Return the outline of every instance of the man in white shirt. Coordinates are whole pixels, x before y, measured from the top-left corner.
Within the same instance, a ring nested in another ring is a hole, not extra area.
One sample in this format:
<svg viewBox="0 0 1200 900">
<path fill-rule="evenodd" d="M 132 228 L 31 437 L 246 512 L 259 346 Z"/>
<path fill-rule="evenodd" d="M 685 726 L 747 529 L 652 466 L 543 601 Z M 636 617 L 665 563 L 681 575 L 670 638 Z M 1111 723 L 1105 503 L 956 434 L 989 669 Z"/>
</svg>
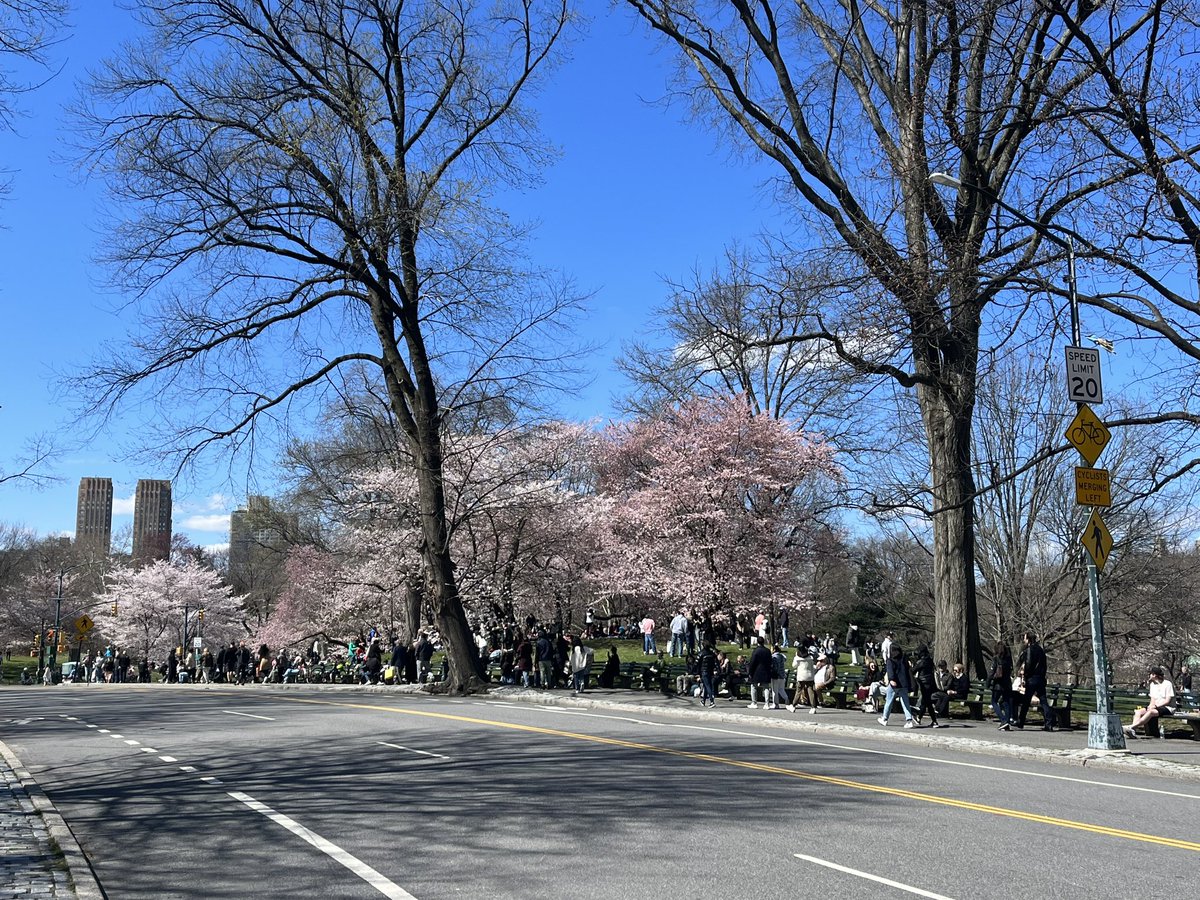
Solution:
<svg viewBox="0 0 1200 900">
<path fill-rule="evenodd" d="M 683 656 L 686 640 L 686 633 L 688 629 L 688 620 L 680 610 L 673 618 L 670 625 L 671 636 L 670 645 L 670 654 L 672 657 Z"/>
<path fill-rule="evenodd" d="M 1135 711 L 1131 725 L 1123 729 L 1126 735 L 1133 738 L 1139 737 L 1134 729 L 1164 714 L 1172 715 L 1175 697 L 1173 684 L 1166 677 L 1165 670 L 1159 666 L 1153 666 L 1149 673 L 1149 699 L 1145 708 Z"/>
</svg>

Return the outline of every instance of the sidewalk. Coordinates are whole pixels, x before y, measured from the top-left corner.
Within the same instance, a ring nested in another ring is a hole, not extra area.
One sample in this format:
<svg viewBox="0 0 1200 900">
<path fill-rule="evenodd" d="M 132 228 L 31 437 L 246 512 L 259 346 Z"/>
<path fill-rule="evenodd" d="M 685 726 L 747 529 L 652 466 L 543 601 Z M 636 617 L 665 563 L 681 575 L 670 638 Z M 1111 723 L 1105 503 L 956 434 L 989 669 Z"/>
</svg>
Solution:
<svg viewBox="0 0 1200 900">
<path fill-rule="evenodd" d="M 73 836 L 53 806 L 7 746 L 0 741 L 0 848 L 0 900 L 15 900 L 19 898 L 41 898 L 98 900 L 104 896 Z"/>
</svg>

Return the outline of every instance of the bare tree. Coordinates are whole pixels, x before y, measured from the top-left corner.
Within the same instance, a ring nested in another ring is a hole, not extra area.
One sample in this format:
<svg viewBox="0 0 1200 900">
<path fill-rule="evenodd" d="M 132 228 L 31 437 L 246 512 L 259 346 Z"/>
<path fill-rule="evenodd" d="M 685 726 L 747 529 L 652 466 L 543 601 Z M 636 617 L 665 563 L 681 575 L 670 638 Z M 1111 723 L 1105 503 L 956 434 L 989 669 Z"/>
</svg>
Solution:
<svg viewBox="0 0 1200 900">
<path fill-rule="evenodd" d="M 48 65 L 47 50 L 57 41 L 68 6 L 65 0 L 0 0 L 0 56 L 17 64 L 28 63 L 44 70 Z M 29 85 L 16 79 L 12 69 L 0 63 L 0 128 L 10 128 L 16 112 L 13 103 L 15 97 L 31 89 Z"/>
<path fill-rule="evenodd" d="M 1139 137 L 1147 121 L 1171 124 L 1173 173 L 1195 181 L 1189 155 L 1198 135 L 1192 104 L 1171 102 L 1177 86 L 1192 83 L 1178 46 L 1194 37 L 1190 5 L 1153 4 L 1151 9 L 1088 3 L 999 2 L 926 4 L 909 0 L 886 6 L 819 0 L 784 5 L 765 0 L 627 0 L 631 8 L 681 54 L 680 88 L 699 115 L 774 165 L 780 177 L 776 195 L 810 227 L 802 248 L 840 254 L 860 283 L 847 282 L 838 304 L 825 303 L 803 330 L 782 340 L 826 342 L 864 377 L 889 380 L 916 397 L 928 459 L 923 511 L 931 517 L 937 655 L 982 665 L 975 582 L 975 483 L 971 439 L 981 348 L 1063 333 L 1056 311 L 1032 306 L 1033 290 L 1048 290 L 1060 303 L 1066 291 L 1039 278 L 1038 265 L 1065 261 L 1065 241 L 1046 237 L 1056 231 L 1110 235 L 1080 242 L 1097 266 L 1120 277 L 1115 287 L 1088 295 L 1088 302 L 1190 357 L 1198 306 L 1151 273 L 1145 231 L 1190 237 L 1168 189 L 1162 206 L 1126 203 L 1146 177 L 1162 179 Z M 954 172 L 960 185 L 952 205 L 943 201 L 929 179 L 936 172 Z M 849 340 L 869 317 L 881 339 L 870 352 Z M 1128 114 L 1096 115 L 1118 95 L 1134 110 Z M 1164 239 L 1158 249 L 1179 247 Z"/>
<path fill-rule="evenodd" d="M 442 435 L 442 418 L 470 384 L 475 396 L 505 392 L 517 381 L 531 392 L 556 383 L 557 331 L 575 300 L 562 285 L 521 265 L 520 232 L 487 203 L 492 184 L 528 181 L 547 156 L 521 100 L 571 22 L 564 0 L 501 0 L 497 3 L 382 0 L 160 0 L 141 4 L 148 35 L 96 78 L 87 117 L 94 165 L 107 175 L 126 219 L 115 229 L 110 255 L 118 280 L 145 304 L 140 331 L 82 377 L 92 411 L 107 411 L 123 401 L 147 400 L 166 432 L 162 439 L 183 466 L 215 443 L 235 452 L 252 449 L 264 428 L 306 414 L 306 402 L 323 403 L 344 366 L 377 367 L 389 407 L 417 469 L 426 593 L 447 648 L 453 689 L 466 689 L 482 673 L 460 600 L 447 532 Z"/>
</svg>

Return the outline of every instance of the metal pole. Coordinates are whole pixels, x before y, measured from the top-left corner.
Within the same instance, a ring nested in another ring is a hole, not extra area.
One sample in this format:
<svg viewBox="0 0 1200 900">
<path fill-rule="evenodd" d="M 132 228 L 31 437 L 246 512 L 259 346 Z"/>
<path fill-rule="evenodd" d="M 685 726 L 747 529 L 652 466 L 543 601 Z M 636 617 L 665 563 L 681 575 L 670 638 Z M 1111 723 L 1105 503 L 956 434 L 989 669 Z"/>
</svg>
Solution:
<svg viewBox="0 0 1200 900">
<path fill-rule="evenodd" d="M 49 664 L 51 671 L 52 683 L 56 683 L 57 679 L 56 665 L 57 651 L 57 646 L 60 639 L 61 619 L 61 609 L 63 598 L 63 585 L 66 569 L 61 567 L 58 578 L 58 589 L 56 599 L 56 607 L 54 633 L 54 640 L 50 648 L 50 655 Z"/>
<path fill-rule="evenodd" d="M 1089 714 L 1088 749 L 1125 750 L 1126 745 L 1119 715 L 1113 715 L 1109 700 L 1108 666 L 1104 638 L 1101 598 L 1096 565 L 1085 549 L 1081 553 L 1086 568 L 1091 624 L 1095 693 L 1096 692 L 1095 712 Z M 1066 242 L 1068 254 L 1068 284 L 1073 346 L 1080 346 L 1081 334 L 1073 243 L 1069 238 Z"/>
</svg>

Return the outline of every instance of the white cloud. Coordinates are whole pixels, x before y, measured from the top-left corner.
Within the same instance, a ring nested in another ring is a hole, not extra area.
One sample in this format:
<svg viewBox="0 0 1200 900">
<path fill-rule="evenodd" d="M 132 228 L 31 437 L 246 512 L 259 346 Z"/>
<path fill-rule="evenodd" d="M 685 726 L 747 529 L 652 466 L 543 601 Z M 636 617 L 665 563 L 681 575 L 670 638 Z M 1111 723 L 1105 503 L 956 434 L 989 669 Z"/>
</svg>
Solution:
<svg viewBox="0 0 1200 900">
<path fill-rule="evenodd" d="M 207 498 L 205 509 L 210 512 L 228 512 L 231 507 L 230 498 L 223 494 L 219 493 L 214 493 Z"/>
<path fill-rule="evenodd" d="M 210 532 L 224 532 L 228 531 L 230 520 L 228 514 L 212 514 L 210 515 L 194 515 L 186 518 L 179 524 L 186 531 Z"/>
<path fill-rule="evenodd" d="M 208 554 L 213 555 L 226 552 L 229 548 L 229 543 L 208 544 L 203 546 L 202 549 Z"/>
<path fill-rule="evenodd" d="M 125 498 L 113 496 L 112 512 L 114 516 L 121 515 L 131 516 L 134 512 L 135 502 L 135 495 L 131 494 L 129 497 Z"/>
</svg>

